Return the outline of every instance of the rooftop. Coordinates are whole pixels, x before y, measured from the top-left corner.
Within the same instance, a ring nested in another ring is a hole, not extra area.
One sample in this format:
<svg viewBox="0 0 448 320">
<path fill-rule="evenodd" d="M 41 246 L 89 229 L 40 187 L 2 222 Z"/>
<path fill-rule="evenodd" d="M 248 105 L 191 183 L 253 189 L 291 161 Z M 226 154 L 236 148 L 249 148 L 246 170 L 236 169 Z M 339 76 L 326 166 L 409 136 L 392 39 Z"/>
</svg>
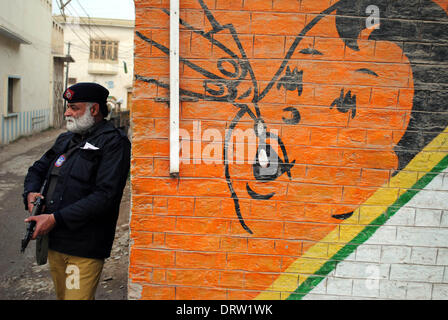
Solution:
<svg viewBox="0 0 448 320">
<path fill-rule="evenodd" d="M 66 21 L 62 15 L 57 15 L 53 17 L 58 23 L 63 24 L 69 23 L 73 24 L 88 25 L 107 26 L 120 27 L 135 28 L 135 20 L 115 19 L 105 18 L 83 17 L 78 17 L 66 16 Z"/>
</svg>

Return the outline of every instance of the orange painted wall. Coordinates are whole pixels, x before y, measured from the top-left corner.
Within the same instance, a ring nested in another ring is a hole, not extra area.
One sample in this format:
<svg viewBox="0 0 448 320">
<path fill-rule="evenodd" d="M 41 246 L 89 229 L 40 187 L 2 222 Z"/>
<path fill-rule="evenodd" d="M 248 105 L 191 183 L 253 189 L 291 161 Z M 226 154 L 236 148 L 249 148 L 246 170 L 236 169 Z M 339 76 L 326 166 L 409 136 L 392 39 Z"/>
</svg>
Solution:
<svg viewBox="0 0 448 320">
<path fill-rule="evenodd" d="M 420 50 L 429 44 L 431 62 L 437 61 L 437 40 L 408 35 L 405 25 L 388 40 L 376 35 L 391 28 L 386 19 L 378 31 L 361 27 L 358 33 L 342 33 L 338 28 L 354 28 L 350 21 L 337 22 L 337 1 L 321 0 L 205 0 L 181 0 L 181 18 L 184 23 L 180 30 L 181 84 L 183 101 L 180 108 L 180 127 L 191 136 L 190 151 L 200 151 L 181 162 L 179 178 L 169 177 L 169 110 L 167 102 L 169 77 L 169 31 L 168 0 L 136 0 L 135 75 L 132 110 L 132 195 L 130 281 L 135 296 L 144 299 L 252 299 L 268 287 L 295 260 L 334 229 L 381 186 L 385 185 L 402 164 L 414 156 L 404 153 L 399 157 L 395 151 L 400 142 L 404 151 L 422 148 L 414 136 L 404 134 L 411 129 L 431 137 L 430 123 L 417 128 L 412 114 L 416 99 L 432 84 L 446 79 L 430 79 L 431 70 L 418 71 L 412 66 L 419 59 L 417 49 L 404 43 L 421 38 Z M 224 164 L 231 154 L 226 132 L 235 135 L 238 129 L 259 138 L 255 142 L 247 140 L 242 144 L 247 150 L 241 163 Z M 271 174 L 256 176 L 262 170 L 260 149 L 276 148 L 278 170 Z M 346 5 L 338 15 L 357 17 L 358 26 L 368 19 L 343 10 L 351 7 Z M 431 92 L 442 93 L 447 89 L 431 86 Z M 448 1 L 440 0 L 439 5 L 446 10 Z M 206 164 L 208 155 L 215 161 Z M 257 154 L 259 161 L 251 164 Z"/>
</svg>

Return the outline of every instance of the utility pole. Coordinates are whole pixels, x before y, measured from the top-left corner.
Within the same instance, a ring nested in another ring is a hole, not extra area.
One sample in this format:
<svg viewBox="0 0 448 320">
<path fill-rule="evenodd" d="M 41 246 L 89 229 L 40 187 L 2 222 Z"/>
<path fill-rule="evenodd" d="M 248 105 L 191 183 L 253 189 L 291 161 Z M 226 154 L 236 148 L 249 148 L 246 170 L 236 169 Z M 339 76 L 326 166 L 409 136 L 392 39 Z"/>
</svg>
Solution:
<svg viewBox="0 0 448 320">
<path fill-rule="evenodd" d="M 69 64 L 70 64 L 67 60 L 66 65 L 66 73 L 65 86 L 64 93 L 67 90 L 68 86 L 68 82 L 69 68 Z M 71 44 L 72 43 L 68 42 L 68 51 L 67 56 L 70 56 L 70 48 Z M 67 102 L 64 98 L 64 111 L 65 113 Z"/>
<path fill-rule="evenodd" d="M 71 1 L 72 0 L 69 0 L 65 3 L 63 3 L 63 0 L 59 0 L 59 7 L 62 14 L 64 18 L 64 21 L 66 21 L 65 8 Z"/>
</svg>

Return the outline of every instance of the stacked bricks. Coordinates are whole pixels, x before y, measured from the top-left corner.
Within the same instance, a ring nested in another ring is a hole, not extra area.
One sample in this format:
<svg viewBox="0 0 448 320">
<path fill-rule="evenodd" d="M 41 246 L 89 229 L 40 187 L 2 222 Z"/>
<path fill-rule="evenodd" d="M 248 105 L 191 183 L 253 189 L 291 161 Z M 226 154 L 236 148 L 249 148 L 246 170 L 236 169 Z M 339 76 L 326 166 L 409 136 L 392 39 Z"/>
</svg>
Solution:
<svg viewBox="0 0 448 320">
<path fill-rule="evenodd" d="M 447 56 L 448 32 L 447 1 L 376 1 L 284 0 L 181 0 L 180 53 L 180 85 L 181 89 L 180 126 L 183 138 L 179 178 L 169 176 L 169 0 L 136 0 L 135 70 L 132 115 L 132 201 L 129 297 L 145 299 L 254 299 L 269 291 L 269 298 L 286 298 L 310 273 L 290 271 L 316 248 L 325 247 L 326 253 L 314 256 L 316 264 L 332 259 L 328 249 L 343 246 L 343 233 L 355 235 L 373 222 L 373 210 L 391 205 L 441 160 L 447 151 L 442 148 L 427 154 L 425 147 L 437 137 L 445 137 L 443 131 L 448 123 L 444 103 L 448 89 Z M 365 9 L 375 3 L 381 18 L 378 27 L 367 27 L 376 13 Z M 371 200 L 381 188 L 384 193 L 380 200 Z M 266 171 L 263 154 L 268 156 L 270 170 Z M 430 167 L 419 163 L 434 163 Z"/>
</svg>

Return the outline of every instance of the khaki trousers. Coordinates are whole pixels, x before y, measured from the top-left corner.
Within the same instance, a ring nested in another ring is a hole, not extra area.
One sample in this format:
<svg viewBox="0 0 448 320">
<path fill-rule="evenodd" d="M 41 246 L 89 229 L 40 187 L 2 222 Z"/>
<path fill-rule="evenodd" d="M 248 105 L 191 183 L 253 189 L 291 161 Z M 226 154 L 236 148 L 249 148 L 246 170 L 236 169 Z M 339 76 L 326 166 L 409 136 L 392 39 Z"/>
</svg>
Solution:
<svg viewBox="0 0 448 320">
<path fill-rule="evenodd" d="M 73 256 L 57 252 L 52 250 L 48 250 L 48 259 L 50 267 L 50 271 L 55 288 L 56 294 L 58 300 L 94 300 L 96 291 L 100 278 L 104 263 L 104 260 L 100 259 L 92 259 Z"/>
</svg>

